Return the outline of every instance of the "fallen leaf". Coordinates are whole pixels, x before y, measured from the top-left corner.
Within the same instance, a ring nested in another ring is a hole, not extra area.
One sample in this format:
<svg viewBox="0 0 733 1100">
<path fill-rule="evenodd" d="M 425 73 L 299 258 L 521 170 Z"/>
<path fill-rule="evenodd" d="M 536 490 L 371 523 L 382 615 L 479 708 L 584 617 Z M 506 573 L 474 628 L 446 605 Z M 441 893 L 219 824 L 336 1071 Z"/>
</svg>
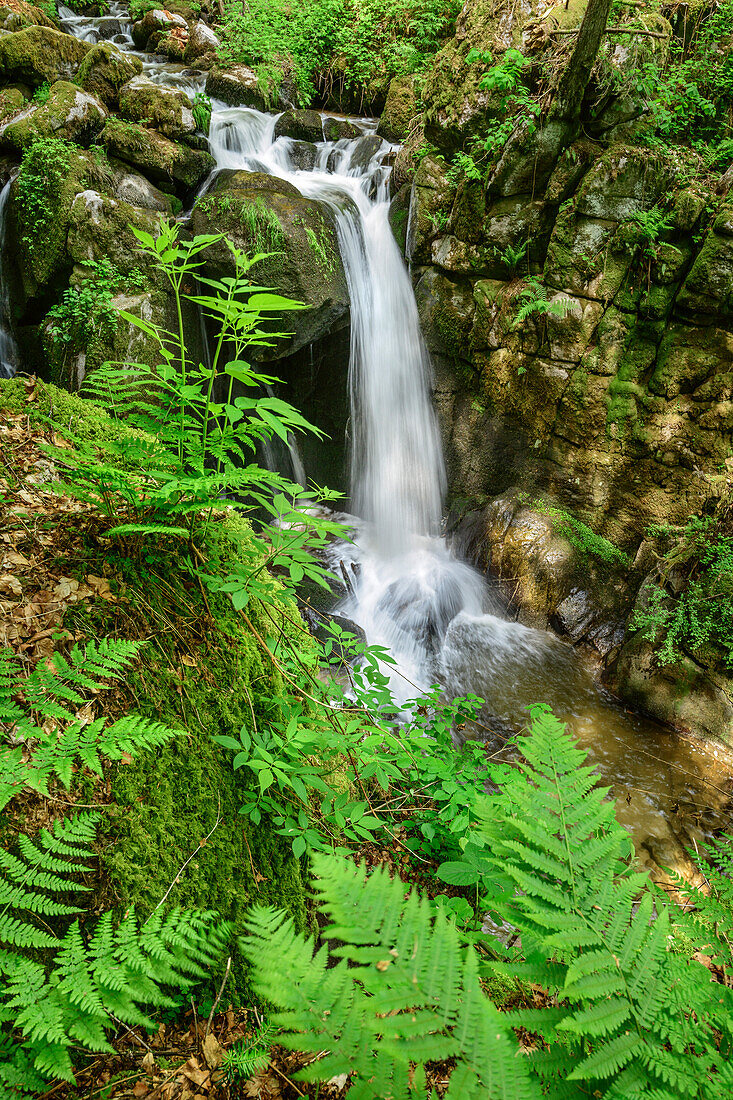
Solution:
<svg viewBox="0 0 733 1100">
<path fill-rule="evenodd" d="M 191 1057 L 186 1063 L 183 1069 L 183 1074 L 197 1086 L 202 1085 L 208 1080 L 210 1075 L 208 1070 L 204 1070 L 199 1067 L 199 1063 L 195 1057 Z"/>
<path fill-rule="evenodd" d="M 8 573 L 0 574 L 0 590 L 18 596 L 22 595 L 23 590 L 20 581 L 15 577 Z"/>
<path fill-rule="evenodd" d="M 202 1049 L 207 1066 L 213 1071 L 219 1067 L 223 1061 L 224 1051 L 215 1036 L 211 1032 L 204 1038 Z"/>
<path fill-rule="evenodd" d="M 107 579 L 96 575 L 91 574 L 86 577 L 86 582 L 94 591 L 99 598 L 109 600 L 115 600 L 116 598 L 113 594 Z"/>
<path fill-rule="evenodd" d="M 188 667 L 197 667 L 197 661 L 192 657 L 184 653 L 181 658 L 182 664 Z"/>
</svg>

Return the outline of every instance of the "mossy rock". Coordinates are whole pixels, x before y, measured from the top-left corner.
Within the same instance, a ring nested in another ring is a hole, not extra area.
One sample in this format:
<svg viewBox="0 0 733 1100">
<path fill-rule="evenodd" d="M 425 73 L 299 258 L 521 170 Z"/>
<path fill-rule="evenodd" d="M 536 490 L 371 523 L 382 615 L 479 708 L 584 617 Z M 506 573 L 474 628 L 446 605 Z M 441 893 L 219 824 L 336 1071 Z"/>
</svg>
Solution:
<svg viewBox="0 0 733 1100">
<path fill-rule="evenodd" d="M 121 116 L 134 122 L 143 122 L 149 127 L 173 139 L 193 133 L 196 127 L 189 97 L 183 91 L 163 87 L 141 76 L 134 78 L 120 89 L 118 94 L 119 112 Z"/>
<path fill-rule="evenodd" d="M 174 185 L 178 193 L 184 195 L 199 186 L 215 166 L 215 159 L 209 154 L 172 141 L 155 131 L 131 122 L 111 118 L 107 123 L 98 139 L 111 155 L 134 166 L 155 183 Z"/>
<path fill-rule="evenodd" d="M 263 90 L 255 72 L 246 66 L 237 64 L 224 69 L 218 66 L 213 67 L 208 74 L 205 87 L 206 94 L 213 99 L 220 99 L 231 106 L 246 106 L 263 111 L 268 109 L 268 97 Z"/>
<path fill-rule="evenodd" d="M 49 285 L 71 266 L 66 250 L 67 237 L 71 208 L 77 194 L 90 188 L 103 188 L 112 182 L 112 173 L 96 153 L 59 141 L 36 141 L 25 153 L 20 173 L 11 186 L 8 210 L 7 262 L 19 278 L 13 280 L 14 301 L 22 313 L 29 300 L 46 291 Z"/>
<path fill-rule="evenodd" d="M 35 88 L 46 82 L 51 84 L 58 80 L 68 80 L 76 74 L 84 58 L 91 48 L 90 44 L 47 26 L 32 26 L 0 38 L 0 72 L 7 81 L 21 81 Z"/>
<path fill-rule="evenodd" d="M 27 104 L 29 97 L 22 85 L 14 84 L 0 90 L 0 123 L 10 120 L 13 116 L 20 112 Z"/>
<path fill-rule="evenodd" d="M 294 335 L 277 342 L 276 347 L 261 354 L 269 358 L 291 354 L 346 324 L 349 306 L 348 290 L 334 227 L 320 204 L 303 196 L 290 184 L 256 173 L 236 172 L 224 178 L 218 177 L 212 192 L 196 202 L 192 214 L 193 233 L 224 233 L 229 240 L 248 253 L 272 253 L 256 268 L 256 278 L 263 285 L 278 287 L 279 292 L 306 305 L 302 311 L 288 313 L 276 327 Z M 224 241 L 207 250 L 207 271 L 217 276 L 233 274 L 232 259 Z"/>
<path fill-rule="evenodd" d="M 110 42 L 100 42 L 87 53 L 80 65 L 76 80 L 80 86 L 100 99 L 110 108 L 116 108 L 120 89 L 135 77 L 142 73 L 142 64 L 140 59 L 128 53 L 124 53 Z"/>
<path fill-rule="evenodd" d="M 103 127 L 107 117 L 107 111 L 103 103 L 94 96 L 68 81 L 59 80 L 51 88 L 47 101 L 41 105 L 31 104 L 0 131 L 0 146 L 21 152 L 38 140 L 56 138 L 84 146 L 90 144 Z"/>
<path fill-rule="evenodd" d="M 389 211 L 389 223 L 393 234 L 403 256 L 406 252 L 407 230 L 409 215 L 410 193 L 410 186 L 405 183 L 392 200 Z"/>
<path fill-rule="evenodd" d="M 418 107 L 416 89 L 416 82 L 413 75 L 394 77 L 390 83 L 384 109 L 377 128 L 377 133 L 388 141 L 396 143 L 402 142 L 407 138 L 410 127 L 418 112 Z"/>
<path fill-rule="evenodd" d="M 13 0 L 12 7 L 6 4 L 0 5 L 0 29 L 12 32 L 31 26 L 43 26 L 57 29 L 57 25 L 46 12 L 40 8 L 30 4 L 23 0 Z"/>
<path fill-rule="evenodd" d="M 316 110 L 286 110 L 278 119 L 275 126 L 274 137 L 286 137 L 316 143 L 323 141 L 323 125 L 321 117 Z"/>
<path fill-rule="evenodd" d="M 361 133 L 358 127 L 347 119 L 329 117 L 323 120 L 323 136 L 325 141 L 334 142 L 344 139 L 353 140 L 359 137 Z"/>
</svg>

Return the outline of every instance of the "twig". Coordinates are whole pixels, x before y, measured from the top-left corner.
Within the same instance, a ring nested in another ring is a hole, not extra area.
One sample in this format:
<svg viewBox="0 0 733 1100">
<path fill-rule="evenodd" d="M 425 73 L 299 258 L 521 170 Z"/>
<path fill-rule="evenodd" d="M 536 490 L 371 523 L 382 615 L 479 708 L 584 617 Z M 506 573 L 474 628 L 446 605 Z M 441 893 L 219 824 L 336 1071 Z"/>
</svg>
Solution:
<svg viewBox="0 0 733 1100">
<path fill-rule="evenodd" d="M 123 1041 L 128 1035 L 149 1052 L 154 1053 L 149 1045 L 133 1031 L 132 1027 L 127 1027 L 126 1026 L 124 1021 L 120 1019 L 107 1009 L 107 1012 L 110 1017 L 123 1027 L 126 1027 L 125 1031 L 118 1041 Z"/>
<path fill-rule="evenodd" d="M 196 1009 L 193 995 L 190 995 L 190 1001 L 193 1013 L 194 1027 L 194 1032 L 196 1048 L 200 1050 L 200 1038 L 198 1030 L 198 1023 Z"/>
<path fill-rule="evenodd" d="M 215 1000 L 208 1018 L 204 1035 L 204 1040 L 207 1038 L 216 1009 L 220 1001 L 230 972 L 231 964 L 231 956 L 229 956 L 227 962 L 225 973 Z"/>
<path fill-rule="evenodd" d="M 178 870 L 165 893 L 151 912 L 143 924 L 143 928 L 148 922 L 152 916 L 164 903 L 174 887 L 179 880 L 181 875 L 188 865 L 204 845 L 210 838 L 223 820 L 221 812 L 221 799 L 219 793 L 218 798 L 218 809 L 216 821 L 211 829 L 204 839 L 198 844 Z"/>
<path fill-rule="evenodd" d="M 270 1068 L 274 1070 L 277 1074 L 297 1092 L 299 1096 L 304 1097 L 307 1095 L 301 1091 L 294 1082 L 278 1069 L 274 1062 L 270 1061 L 269 1064 Z"/>
</svg>

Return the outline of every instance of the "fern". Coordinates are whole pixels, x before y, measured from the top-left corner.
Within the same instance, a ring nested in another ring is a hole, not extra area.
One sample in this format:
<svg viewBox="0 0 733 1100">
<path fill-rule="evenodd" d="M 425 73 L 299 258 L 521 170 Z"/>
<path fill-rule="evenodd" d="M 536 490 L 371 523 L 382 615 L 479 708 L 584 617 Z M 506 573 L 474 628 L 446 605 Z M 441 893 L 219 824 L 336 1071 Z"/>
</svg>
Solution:
<svg viewBox="0 0 733 1100">
<path fill-rule="evenodd" d="M 241 1081 L 246 1080 L 265 1069 L 270 1059 L 270 1048 L 275 1039 L 277 1029 L 267 1021 L 249 1041 L 241 1043 L 228 1049 L 223 1058 L 222 1068 L 229 1081 Z"/>
<path fill-rule="evenodd" d="M 401 1100 L 425 1094 L 424 1063 L 452 1059 L 448 1097 L 525 1097 L 672 1100 L 715 1100 L 732 1094 L 733 989 L 715 981 L 693 955 L 713 941 L 716 962 L 729 968 L 733 859 L 723 845 L 715 849 L 708 873 L 712 900 L 700 895 L 696 913 L 685 915 L 633 868 L 631 844 L 595 774 L 563 727 L 545 707 L 534 707 L 529 733 L 518 741 L 523 760 L 516 767 L 490 765 L 491 779 L 500 784 L 500 793 L 483 799 L 477 829 L 466 841 L 463 859 L 442 866 L 442 878 L 478 887 L 481 910 L 513 926 L 519 946 L 512 951 L 481 935 L 481 955 L 465 944 L 445 914 L 379 868 L 367 879 L 364 870 L 332 857 L 316 857 L 316 894 L 328 924 L 323 934 L 335 947 L 315 949 L 281 913 L 260 907 L 252 912 L 243 949 L 253 965 L 255 988 L 280 1009 L 272 1021 L 287 1030 L 280 1042 L 308 1053 L 328 1052 L 301 1074 L 306 1081 L 351 1073 L 353 1097 Z M 543 1006 L 499 1013 L 481 991 L 480 979 L 499 972 L 546 992 Z M 531 1050 L 520 1052 L 512 1031 L 522 1028 L 538 1037 Z"/>
<path fill-rule="evenodd" d="M 53 824 L 32 839 L 21 832 L 16 851 L 0 851 L 0 1100 L 40 1093 L 52 1079 L 74 1080 L 70 1049 L 80 1046 L 93 1051 L 111 1050 L 106 1034 L 121 1022 L 130 1026 L 151 1024 L 144 1008 L 174 1004 L 165 989 L 186 987 L 201 978 L 223 949 L 231 929 L 212 914 L 154 913 L 142 926 L 132 912 L 115 929 L 111 913 L 104 914 L 90 934 L 82 929 L 80 900 L 88 890 L 82 878 L 89 873 L 99 813 L 84 813 Z M 52 777 L 68 787 L 76 762 L 102 774 L 102 758 L 114 759 L 164 743 L 178 732 L 131 715 L 108 724 L 105 718 L 90 720 L 78 716 L 87 696 L 122 675 L 141 647 L 139 642 L 107 640 L 72 649 L 68 658 L 59 653 L 25 677 L 20 663 L 7 651 L 0 651 L 0 718 L 8 728 L 8 742 L 0 748 L 0 809 L 25 788 L 47 793 Z"/>
<path fill-rule="evenodd" d="M 326 1080 L 343 1073 L 356 1075 L 349 1094 L 357 1100 L 401 1098 L 424 1087 L 424 1063 L 455 1058 L 456 1066 L 447 1097 L 466 1100 L 490 1097 L 521 1100 L 539 1096 L 524 1059 L 516 1059 L 516 1046 L 503 1019 L 481 990 L 476 951 L 463 946 L 455 926 L 425 900 L 380 869 L 367 878 L 365 870 L 332 856 L 315 856 L 316 894 L 329 921 L 323 938 L 337 943 L 332 957 L 341 959 L 334 966 L 326 946 L 314 952 L 314 945 L 294 931 L 292 920 L 272 908 L 258 907 L 251 913 L 242 947 L 253 968 L 255 989 L 280 1008 L 272 1022 L 288 1030 L 277 1042 L 310 1053 L 329 1052 L 299 1074 L 302 1080 Z"/>
<path fill-rule="evenodd" d="M 647 876 L 633 871 L 629 836 L 616 821 L 613 804 L 565 729 L 545 707 L 534 707 L 530 733 L 519 741 L 523 763 L 505 773 L 502 793 L 485 800 L 472 856 L 489 910 L 520 933 L 522 959 L 494 963 L 491 969 L 520 976 L 547 989 L 557 999 L 562 1011 L 510 1012 L 507 1023 L 529 1027 L 543 1038 L 550 1051 L 534 1053 L 530 1064 L 547 1088 L 560 1088 L 558 1095 L 575 1095 L 568 1087 L 577 1082 L 582 1095 L 697 1097 L 717 1097 L 722 1063 L 712 1028 L 722 997 L 731 1008 L 728 992 L 713 984 L 705 967 L 670 954 L 671 921 L 682 919 L 665 898 L 652 894 Z"/>
<path fill-rule="evenodd" d="M 61 937 L 52 933 L 43 919 L 79 914 L 79 908 L 55 897 L 86 891 L 76 876 L 87 871 L 99 815 L 88 813 L 55 824 L 51 830 L 42 830 L 36 842 L 22 836 L 19 856 L 1 852 L 0 901 L 0 971 L 4 979 L 0 996 L 0 1020 L 21 1036 L 22 1044 L 0 1078 L 0 1098 L 4 1098 L 3 1085 L 24 1086 L 29 1092 L 37 1088 L 37 1074 L 45 1084 L 50 1077 L 73 1081 L 70 1047 L 80 1045 L 94 1051 L 110 1050 L 106 1033 L 118 1024 L 152 1024 L 142 1007 L 174 1004 L 161 986 L 184 987 L 201 978 L 222 951 L 231 929 L 216 920 L 213 914 L 156 913 L 142 926 L 132 911 L 115 930 L 110 912 L 101 917 L 88 944 L 76 919 Z M 32 949 L 29 957 L 18 948 Z"/>
<path fill-rule="evenodd" d="M 0 810 L 24 787 L 47 795 L 49 782 L 55 777 L 64 787 L 69 788 L 75 764 L 79 763 L 102 775 L 102 757 L 118 761 L 122 756 L 161 745 L 179 734 L 159 723 L 129 715 L 109 724 L 103 717 L 91 721 L 79 715 L 88 694 L 106 687 L 109 680 L 118 679 L 139 652 L 142 642 L 106 639 L 101 642 L 72 647 L 68 660 L 61 652 L 54 653 L 48 666 L 41 662 L 29 676 L 24 676 L 22 665 L 9 651 L 0 651 L 0 720 L 10 728 L 8 742 L 0 747 Z"/>
</svg>

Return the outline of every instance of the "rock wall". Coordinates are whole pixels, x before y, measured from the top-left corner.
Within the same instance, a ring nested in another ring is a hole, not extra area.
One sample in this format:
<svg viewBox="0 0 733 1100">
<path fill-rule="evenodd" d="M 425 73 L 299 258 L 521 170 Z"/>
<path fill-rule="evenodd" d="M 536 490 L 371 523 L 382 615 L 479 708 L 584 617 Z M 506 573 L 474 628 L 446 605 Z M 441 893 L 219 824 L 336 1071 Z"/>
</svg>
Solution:
<svg viewBox="0 0 733 1100">
<path fill-rule="evenodd" d="M 503 581 L 524 620 L 551 627 L 601 654 L 614 689 L 656 717 L 705 734 L 733 739 L 730 680 L 721 668 L 655 668 L 652 647 L 627 630 L 636 593 L 654 563 L 644 536 L 649 524 L 685 524 L 692 515 L 711 511 L 733 485 L 733 205 L 720 174 L 699 172 L 700 160 L 678 149 L 654 150 L 640 138 L 644 105 L 609 94 L 596 100 L 578 137 L 553 159 L 545 159 L 542 127 L 506 151 L 486 178 L 472 179 L 450 167 L 457 150 L 469 149 L 499 115 L 496 98 L 479 86 L 482 66 L 466 62 L 471 48 L 494 49 L 497 60 L 510 45 L 535 56 L 548 24 L 576 26 L 585 6 L 534 5 L 517 14 L 469 0 L 458 21 L 456 37 L 440 52 L 423 88 L 422 144 L 410 190 L 406 251 L 434 369 L 434 394 L 444 437 L 454 521 L 475 561 Z M 532 503 L 552 501 L 629 555 L 623 598 L 612 570 L 600 587 L 568 544 L 558 558 L 551 524 Z M 649 48 L 658 49 L 670 26 L 661 19 Z"/>
</svg>

